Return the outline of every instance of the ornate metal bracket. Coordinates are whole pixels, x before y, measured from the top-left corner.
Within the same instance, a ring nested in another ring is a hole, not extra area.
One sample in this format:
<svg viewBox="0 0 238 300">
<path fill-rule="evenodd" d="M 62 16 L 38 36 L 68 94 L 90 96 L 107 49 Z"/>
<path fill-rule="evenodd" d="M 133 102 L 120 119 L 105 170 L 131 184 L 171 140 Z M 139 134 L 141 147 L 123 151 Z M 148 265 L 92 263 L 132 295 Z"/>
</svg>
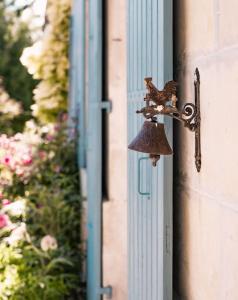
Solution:
<svg viewBox="0 0 238 300">
<path fill-rule="evenodd" d="M 181 122 L 191 131 L 195 132 L 195 162 L 198 173 L 201 168 L 201 151 L 200 128 L 201 119 L 200 116 L 200 76 L 198 68 L 196 68 L 195 73 L 194 87 L 195 89 L 195 104 L 191 103 L 186 103 L 180 112 L 176 106 L 178 100 L 176 96 L 177 83 L 174 81 L 170 81 L 166 83 L 164 88 L 161 92 L 156 88 L 152 82 L 152 78 L 145 78 L 145 82 L 148 92 L 144 99 L 146 102 L 146 106 L 136 112 L 138 113 L 142 113 L 146 119 L 156 120 L 156 115 L 165 115 L 173 118 Z"/>
</svg>

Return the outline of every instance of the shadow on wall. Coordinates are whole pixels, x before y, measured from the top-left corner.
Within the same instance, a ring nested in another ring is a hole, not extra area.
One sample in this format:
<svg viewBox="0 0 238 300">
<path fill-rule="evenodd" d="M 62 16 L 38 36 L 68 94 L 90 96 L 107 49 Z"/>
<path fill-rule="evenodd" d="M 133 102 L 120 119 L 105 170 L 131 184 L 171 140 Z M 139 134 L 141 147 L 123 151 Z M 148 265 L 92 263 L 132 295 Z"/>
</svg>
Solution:
<svg viewBox="0 0 238 300">
<path fill-rule="evenodd" d="M 180 287 L 183 286 L 182 270 L 184 262 L 181 263 L 183 255 L 181 254 L 185 251 L 183 243 L 184 237 L 186 233 L 186 225 L 184 222 L 184 216 L 185 211 L 182 194 L 183 194 L 183 188 L 186 181 L 186 174 L 183 170 L 182 165 L 181 150 L 183 145 L 181 141 L 182 133 L 181 125 L 174 121 L 174 160 L 174 166 L 173 202 L 173 251 L 173 287 L 174 291 L 173 300 L 182 300 Z M 180 38 L 186 27 L 186 18 L 184 17 L 185 11 L 185 2 L 180 0 L 173 0 L 173 16 L 174 24 L 173 31 L 174 43 L 173 47 L 174 59 L 174 80 L 181 84 L 180 76 L 184 73 L 185 64 L 184 63 L 184 53 L 179 49 L 185 49 L 185 39 Z M 183 92 L 183 88 L 180 84 L 178 94 L 178 98 L 182 100 L 184 97 Z"/>
</svg>

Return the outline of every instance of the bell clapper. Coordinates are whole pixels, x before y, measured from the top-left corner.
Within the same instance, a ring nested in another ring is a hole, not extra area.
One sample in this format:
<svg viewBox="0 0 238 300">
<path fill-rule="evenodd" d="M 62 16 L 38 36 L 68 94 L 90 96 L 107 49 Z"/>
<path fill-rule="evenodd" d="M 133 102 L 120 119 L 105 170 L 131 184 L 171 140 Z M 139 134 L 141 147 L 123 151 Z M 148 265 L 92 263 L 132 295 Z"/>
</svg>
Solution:
<svg viewBox="0 0 238 300">
<path fill-rule="evenodd" d="M 157 163 L 160 158 L 160 155 L 152 154 L 150 154 L 149 157 L 150 158 L 152 162 L 152 166 L 155 167 L 156 167 Z"/>
</svg>

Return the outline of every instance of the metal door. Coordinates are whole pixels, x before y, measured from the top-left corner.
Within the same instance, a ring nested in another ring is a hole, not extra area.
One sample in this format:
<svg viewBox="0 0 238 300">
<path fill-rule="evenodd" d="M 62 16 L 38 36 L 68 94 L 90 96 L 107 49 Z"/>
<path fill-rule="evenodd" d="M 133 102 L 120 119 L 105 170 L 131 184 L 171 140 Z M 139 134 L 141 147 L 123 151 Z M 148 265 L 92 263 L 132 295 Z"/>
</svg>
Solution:
<svg viewBox="0 0 238 300">
<path fill-rule="evenodd" d="M 162 157 L 156 167 L 152 167 L 147 155 L 129 150 L 128 157 L 128 213 L 129 239 L 128 243 L 129 267 L 129 300 L 172 300 L 172 157 Z M 129 0 L 128 5 L 128 110 L 128 143 L 136 136 L 144 120 L 142 116 L 136 114 L 135 111 L 145 105 L 143 99 L 146 93 L 143 81 L 144 77 L 153 77 L 153 81 L 159 88 L 163 88 L 165 82 L 172 79 L 172 0 Z M 166 131 L 171 147 L 172 145 L 172 121 L 160 119 L 165 122 Z"/>
</svg>

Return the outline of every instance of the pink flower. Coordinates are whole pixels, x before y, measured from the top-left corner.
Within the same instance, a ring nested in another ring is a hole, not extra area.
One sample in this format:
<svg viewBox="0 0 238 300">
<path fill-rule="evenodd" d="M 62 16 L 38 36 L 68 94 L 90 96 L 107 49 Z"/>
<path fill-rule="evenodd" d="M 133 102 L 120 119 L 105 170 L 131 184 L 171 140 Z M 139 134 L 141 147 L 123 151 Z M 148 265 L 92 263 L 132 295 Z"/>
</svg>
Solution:
<svg viewBox="0 0 238 300">
<path fill-rule="evenodd" d="M 22 240 L 26 239 L 27 235 L 26 224 L 22 222 L 18 227 L 12 228 L 13 229 L 9 237 L 5 238 L 5 242 L 6 241 L 11 245 L 16 243 Z"/>
<path fill-rule="evenodd" d="M 51 142 L 54 138 L 54 136 L 50 134 L 46 134 L 48 135 L 46 137 L 47 141 Z"/>
<path fill-rule="evenodd" d="M 4 159 L 4 163 L 7 165 L 9 165 L 10 161 L 10 157 L 6 156 Z"/>
<path fill-rule="evenodd" d="M 54 131 L 57 132 L 60 130 L 60 125 L 58 124 L 57 123 L 54 127 Z"/>
<path fill-rule="evenodd" d="M 16 175 L 21 176 L 19 177 L 23 176 L 24 172 L 22 169 L 18 168 L 17 167 L 15 174 L 16 172 Z"/>
<path fill-rule="evenodd" d="M 53 250 L 57 249 L 58 246 L 57 241 L 54 236 L 48 235 L 47 235 L 42 238 L 40 243 L 41 247 L 42 250 L 45 251 Z"/>
<path fill-rule="evenodd" d="M 39 150 L 39 156 L 41 159 L 45 159 L 47 156 L 47 155 L 46 151 L 41 150 L 40 152 Z"/>
<path fill-rule="evenodd" d="M 4 214 L 0 214 L 0 228 L 3 228 L 7 226 L 10 222 L 8 215 Z"/>
<path fill-rule="evenodd" d="M 62 168 L 58 165 L 57 164 L 54 168 L 54 170 L 56 173 L 60 173 L 61 169 Z"/>
<path fill-rule="evenodd" d="M 32 162 L 32 157 L 29 155 L 25 155 L 27 154 L 23 155 L 23 164 L 26 165 L 30 165 Z"/>
<path fill-rule="evenodd" d="M 5 206 L 9 205 L 10 203 L 11 205 L 11 201 L 7 199 L 3 199 L 2 201 L 2 205 Z"/>
</svg>

